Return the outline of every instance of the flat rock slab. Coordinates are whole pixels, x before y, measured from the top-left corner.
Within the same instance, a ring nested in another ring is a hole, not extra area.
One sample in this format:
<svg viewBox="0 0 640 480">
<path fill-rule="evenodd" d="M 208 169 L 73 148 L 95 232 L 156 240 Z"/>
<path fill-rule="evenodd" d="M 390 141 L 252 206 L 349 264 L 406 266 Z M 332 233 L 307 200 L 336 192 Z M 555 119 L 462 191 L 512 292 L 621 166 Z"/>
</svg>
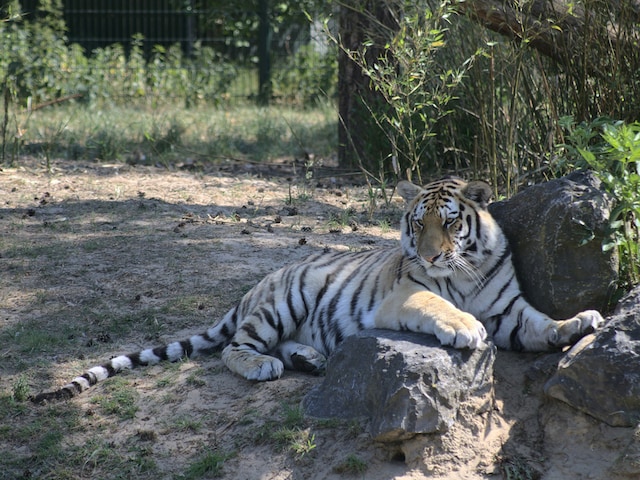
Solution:
<svg viewBox="0 0 640 480">
<path fill-rule="evenodd" d="M 447 431 L 455 421 L 458 410 L 466 402 L 472 403 L 479 412 L 488 407 L 493 385 L 493 365 L 497 349 L 492 345 L 476 350 L 458 350 L 441 346 L 435 337 L 422 334 L 373 329 L 364 331 L 355 336 L 347 338 L 329 358 L 325 379 L 305 396 L 302 403 L 305 414 L 316 418 L 367 419 L 371 436 L 378 441 L 400 441 L 421 434 Z"/>
</svg>

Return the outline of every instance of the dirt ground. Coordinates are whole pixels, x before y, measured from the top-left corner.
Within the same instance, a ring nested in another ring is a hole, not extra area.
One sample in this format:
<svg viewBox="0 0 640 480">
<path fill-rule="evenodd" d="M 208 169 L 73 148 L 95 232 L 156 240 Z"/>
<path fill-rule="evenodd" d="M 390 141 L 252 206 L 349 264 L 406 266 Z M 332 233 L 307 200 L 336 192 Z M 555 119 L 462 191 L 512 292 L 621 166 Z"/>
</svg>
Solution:
<svg viewBox="0 0 640 480">
<path fill-rule="evenodd" d="M 8 399 L 25 378 L 31 394 L 63 384 L 86 369 L 114 355 L 198 333 L 217 320 L 253 285 L 269 272 L 323 249 L 362 249 L 394 244 L 399 237 L 397 227 L 402 205 L 394 199 L 386 206 L 380 197 L 373 212 L 367 189 L 330 168 L 306 171 L 301 164 L 261 165 L 234 163 L 198 170 L 62 161 L 54 162 L 49 172 L 36 159 L 21 159 L 19 166 L 0 170 L 0 394 Z M 401 445 L 374 444 L 358 422 L 300 421 L 308 442 L 298 450 L 274 442 L 272 433 L 320 378 L 288 372 L 277 382 L 251 383 L 229 373 L 217 356 L 193 359 L 174 365 L 159 365 L 124 374 L 120 383 L 109 380 L 65 404 L 40 407 L 25 402 L 3 411 L 0 446 L 6 458 L 0 461 L 0 478 L 212 478 L 265 480 L 361 478 L 366 479 L 592 479 L 637 478 L 631 467 L 634 430 L 612 428 L 542 395 L 542 387 L 561 355 L 528 355 L 499 352 L 495 367 L 493 410 L 480 416 L 462 410 L 459 421 L 447 434 L 421 437 Z M 220 471 L 197 474 L 192 467 L 211 451 L 223 456 Z M 134 399 L 130 416 L 104 406 L 104 398 L 119 401 L 119 387 Z M 43 426 L 60 428 L 54 448 L 43 449 Z"/>
</svg>

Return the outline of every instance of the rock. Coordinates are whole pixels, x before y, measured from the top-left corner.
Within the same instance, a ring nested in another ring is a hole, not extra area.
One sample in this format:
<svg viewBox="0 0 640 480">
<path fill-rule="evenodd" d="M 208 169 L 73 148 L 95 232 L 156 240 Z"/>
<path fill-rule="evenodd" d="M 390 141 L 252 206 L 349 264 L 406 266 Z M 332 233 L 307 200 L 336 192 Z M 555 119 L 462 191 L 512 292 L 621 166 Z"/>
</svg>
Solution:
<svg viewBox="0 0 640 480">
<path fill-rule="evenodd" d="M 369 420 L 369 432 L 375 440 L 389 442 L 409 439 L 417 434 L 444 432 L 451 427 L 462 404 L 469 401 L 479 412 L 488 408 L 493 379 L 493 365 L 496 349 L 492 345 L 476 350 L 458 350 L 442 347 L 435 337 L 416 333 L 381 330 L 366 330 L 355 336 L 347 338 L 329 358 L 326 377 L 304 397 L 302 404 L 306 415 L 318 418 L 356 419 L 364 417 Z"/>
<path fill-rule="evenodd" d="M 636 426 L 640 421 L 640 342 L 640 287 L 636 287 L 620 304 L 604 328 L 595 335 L 586 337 L 573 347 L 560 362 L 556 372 L 545 385 L 544 390 L 547 395 L 560 400 L 610 425 L 627 427 Z"/>
<path fill-rule="evenodd" d="M 607 310 L 617 277 L 618 260 L 615 248 L 603 254 L 602 241 L 606 238 L 612 201 L 599 187 L 600 181 L 590 172 L 574 172 L 566 177 L 530 187 L 506 201 L 492 203 L 488 208 L 505 233 L 513 250 L 515 267 L 523 290 L 529 301 L 539 310 L 557 319 L 568 318 L 583 310 L 594 309 L 603 312 Z"/>
</svg>

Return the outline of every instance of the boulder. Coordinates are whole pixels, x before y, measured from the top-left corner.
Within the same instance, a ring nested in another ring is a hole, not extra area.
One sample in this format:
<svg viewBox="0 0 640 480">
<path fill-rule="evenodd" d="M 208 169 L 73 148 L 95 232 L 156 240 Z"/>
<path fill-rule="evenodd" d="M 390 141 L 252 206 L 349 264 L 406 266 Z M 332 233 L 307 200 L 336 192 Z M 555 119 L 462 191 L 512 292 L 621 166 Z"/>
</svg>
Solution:
<svg viewBox="0 0 640 480">
<path fill-rule="evenodd" d="M 618 258 L 614 248 L 605 254 L 602 250 L 603 239 L 607 237 L 609 218 L 613 203 L 610 197 L 600 189 L 600 181 L 590 172 L 581 171 L 573 173 L 563 178 L 532 186 L 506 201 L 491 203 L 489 209 L 509 240 L 514 256 L 514 261 L 519 280 L 526 297 L 537 309 L 557 319 L 568 318 L 583 310 L 594 309 L 603 312 L 608 309 L 618 272 Z"/>
<path fill-rule="evenodd" d="M 329 358 L 326 377 L 304 397 L 302 404 L 305 414 L 315 418 L 368 419 L 370 435 L 376 440 L 389 442 L 406 440 L 418 434 L 444 432 L 451 427 L 462 404 L 471 404 L 479 411 L 489 408 L 492 389 L 495 348 L 491 345 L 475 350 L 458 350 L 441 346 L 435 337 L 429 335 L 375 329 L 364 331 L 343 341 Z"/>
<path fill-rule="evenodd" d="M 545 385 L 544 390 L 547 395 L 560 400 L 612 426 L 632 427 L 640 423 L 640 343 L 640 287 L 636 287 L 620 304 L 604 328 L 595 334 L 585 338 L 573 347 L 559 363 L 557 370 Z"/>
</svg>

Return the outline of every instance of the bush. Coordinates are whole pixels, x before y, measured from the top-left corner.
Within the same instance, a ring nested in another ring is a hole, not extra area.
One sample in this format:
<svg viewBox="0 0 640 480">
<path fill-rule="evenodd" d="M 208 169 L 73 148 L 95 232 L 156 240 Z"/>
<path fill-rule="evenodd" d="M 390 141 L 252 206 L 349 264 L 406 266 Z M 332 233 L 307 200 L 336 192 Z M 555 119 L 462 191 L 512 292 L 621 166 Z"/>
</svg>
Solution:
<svg viewBox="0 0 640 480">
<path fill-rule="evenodd" d="M 602 118 L 589 122 L 575 123 L 572 117 L 563 117 L 560 121 L 566 132 L 566 143 L 559 145 L 559 160 L 554 165 L 558 174 L 578 168 L 591 168 L 601 180 L 604 188 L 614 197 L 616 204 L 610 218 L 611 236 L 603 246 L 605 250 L 618 248 L 620 259 L 620 286 L 625 290 L 640 282 L 640 121 L 629 124 Z"/>
</svg>

